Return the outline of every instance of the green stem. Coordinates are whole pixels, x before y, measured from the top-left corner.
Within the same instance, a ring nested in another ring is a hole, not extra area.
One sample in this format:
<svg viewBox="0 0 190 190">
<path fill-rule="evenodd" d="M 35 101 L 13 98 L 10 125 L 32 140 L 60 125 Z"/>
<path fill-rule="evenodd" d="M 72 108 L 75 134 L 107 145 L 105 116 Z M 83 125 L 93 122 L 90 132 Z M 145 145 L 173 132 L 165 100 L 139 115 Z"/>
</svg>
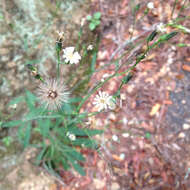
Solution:
<svg viewBox="0 0 190 190">
<path fill-rule="evenodd" d="M 57 50 L 57 78 L 61 77 L 60 76 L 60 50 Z"/>
</svg>

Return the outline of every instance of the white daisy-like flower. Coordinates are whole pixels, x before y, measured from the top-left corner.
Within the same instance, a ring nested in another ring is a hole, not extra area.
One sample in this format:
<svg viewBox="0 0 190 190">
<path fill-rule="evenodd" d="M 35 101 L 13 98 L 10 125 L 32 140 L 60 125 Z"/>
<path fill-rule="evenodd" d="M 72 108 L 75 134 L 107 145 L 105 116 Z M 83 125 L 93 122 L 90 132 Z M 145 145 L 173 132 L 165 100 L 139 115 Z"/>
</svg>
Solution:
<svg viewBox="0 0 190 190">
<path fill-rule="evenodd" d="M 157 25 L 156 28 L 157 31 L 163 33 L 167 31 L 166 26 L 165 28 L 165 24 L 161 23 Z"/>
<path fill-rule="evenodd" d="M 150 9 L 154 9 L 154 3 L 153 2 L 149 2 L 147 5 L 147 8 Z"/>
<path fill-rule="evenodd" d="M 63 50 L 64 52 L 63 58 L 64 58 L 66 63 L 69 63 L 70 61 L 70 64 L 75 64 L 79 63 L 79 62 L 81 58 L 80 54 L 78 52 L 74 52 L 75 48 L 76 47 L 68 47 Z"/>
<path fill-rule="evenodd" d="M 106 111 L 109 107 L 109 109 L 115 109 L 116 106 L 114 102 L 113 97 L 108 94 L 109 93 L 99 91 L 99 95 L 96 95 L 95 99 L 94 100 L 93 104 L 97 107 L 98 111 L 101 111 L 105 109 Z"/>
<path fill-rule="evenodd" d="M 69 132 L 67 132 L 66 136 L 68 136 L 68 137 L 71 141 L 75 141 L 76 140 L 76 136 L 73 134 Z"/>
<path fill-rule="evenodd" d="M 92 49 L 93 51 L 93 45 L 91 43 L 87 48 L 87 50 L 91 51 Z"/>
<path fill-rule="evenodd" d="M 37 95 L 40 102 L 40 103 L 45 105 L 46 107 L 47 108 L 51 110 L 60 109 L 63 103 L 67 103 L 69 98 L 69 94 L 70 94 L 67 90 L 67 88 L 64 83 L 65 82 L 61 80 L 51 79 L 46 79 L 43 83 L 42 82 L 37 90 Z"/>
</svg>

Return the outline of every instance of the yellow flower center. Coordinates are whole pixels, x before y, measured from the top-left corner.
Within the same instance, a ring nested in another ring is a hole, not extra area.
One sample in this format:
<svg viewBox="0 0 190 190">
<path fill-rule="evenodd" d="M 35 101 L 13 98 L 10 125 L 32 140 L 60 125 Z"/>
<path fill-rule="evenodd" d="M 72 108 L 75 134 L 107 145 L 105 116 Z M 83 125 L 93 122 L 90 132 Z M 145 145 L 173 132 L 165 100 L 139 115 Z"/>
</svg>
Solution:
<svg viewBox="0 0 190 190">
<path fill-rule="evenodd" d="M 105 99 L 101 98 L 100 101 L 100 103 L 105 104 L 106 103 Z"/>
</svg>

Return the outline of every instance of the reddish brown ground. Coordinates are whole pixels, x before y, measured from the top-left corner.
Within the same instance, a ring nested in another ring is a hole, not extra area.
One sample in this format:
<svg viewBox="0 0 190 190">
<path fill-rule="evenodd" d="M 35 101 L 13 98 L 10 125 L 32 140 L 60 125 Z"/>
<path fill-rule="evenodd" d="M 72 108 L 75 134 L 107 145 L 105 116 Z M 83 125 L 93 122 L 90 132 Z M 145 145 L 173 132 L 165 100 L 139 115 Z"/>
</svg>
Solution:
<svg viewBox="0 0 190 190">
<path fill-rule="evenodd" d="M 121 89 L 121 100 L 118 100 L 117 107 L 114 111 L 110 111 L 100 114 L 91 120 L 91 127 L 99 128 L 106 130 L 103 136 L 97 137 L 101 145 L 100 154 L 89 150 L 82 150 L 87 160 L 84 166 L 88 175 L 84 177 L 67 172 L 62 173 L 63 179 L 66 183 L 66 187 L 59 187 L 60 190 L 123 190 L 186 190 L 190 189 L 190 177 L 188 173 L 188 168 L 190 168 L 190 128 L 188 127 L 190 122 L 190 102 L 189 98 L 190 92 L 190 85 L 189 81 L 190 77 L 190 47 L 175 47 L 175 43 L 189 43 L 189 35 L 180 33 L 166 44 L 164 44 L 151 51 L 146 58 L 136 67 L 134 76 L 130 82 Z M 93 0 L 92 7 L 93 12 L 97 11 L 101 11 L 102 15 L 102 20 L 100 33 L 102 38 L 96 68 L 108 64 L 116 49 L 121 46 L 126 40 L 130 38 L 134 16 L 132 16 L 131 6 L 135 6 L 128 0 Z M 141 39 L 144 39 L 151 31 L 144 31 L 151 28 L 153 24 L 161 22 L 166 23 L 171 20 L 171 16 L 174 0 L 163 1 L 159 0 L 154 0 L 155 9 L 149 12 L 148 15 L 141 19 L 148 1 L 139 1 L 141 6 L 136 16 L 137 18 L 133 36 L 138 36 L 142 34 L 134 44 Z M 120 78 L 114 78 L 100 89 L 112 95 L 117 89 L 120 83 Z M 94 75 L 90 83 L 91 86 L 106 73 L 111 73 L 115 70 L 113 65 Z M 132 61 L 143 50 L 143 46 L 138 46 L 133 53 Z M 178 1 L 173 16 L 175 19 L 180 9 L 183 1 Z M 93 110 L 91 104 L 93 97 L 83 109 Z M 119 49 L 122 50 L 116 54 L 115 57 L 120 56 L 130 46 Z M 190 15 L 190 11 L 188 9 L 180 14 L 180 17 Z M 190 21 L 184 21 L 180 23 L 190 28 Z M 128 53 L 120 64 L 124 62 L 130 54 Z M 117 141 L 112 140 L 113 135 L 118 137 Z M 175 30 L 168 27 L 167 32 Z M 128 67 L 124 65 L 122 70 Z M 120 156 L 123 153 L 125 157 Z"/>
</svg>

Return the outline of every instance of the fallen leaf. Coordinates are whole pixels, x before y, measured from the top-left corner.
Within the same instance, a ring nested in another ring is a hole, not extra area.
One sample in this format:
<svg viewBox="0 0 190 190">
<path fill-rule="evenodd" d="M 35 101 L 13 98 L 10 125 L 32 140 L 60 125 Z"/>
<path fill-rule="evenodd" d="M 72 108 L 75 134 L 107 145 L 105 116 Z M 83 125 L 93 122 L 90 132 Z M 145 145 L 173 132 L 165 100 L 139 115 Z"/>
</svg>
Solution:
<svg viewBox="0 0 190 190">
<path fill-rule="evenodd" d="M 184 70 L 190 72 L 190 65 L 183 65 L 182 68 Z"/>
<path fill-rule="evenodd" d="M 156 103 L 152 108 L 150 114 L 149 112 L 150 116 L 154 116 L 159 110 L 161 105 L 158 103 Z"/>
<path fill-rule="evenodd" d="M 112 156 L 115 160 L 119 161 L 123 161 L 122 160 L 118 155 L 114 154 Z"/>
<path fill-rule="evenodd" d="M 163 103 L 164 104 L 170 105 L 174 103 L 170 100 L 164 100 Z"/>
</svg>

